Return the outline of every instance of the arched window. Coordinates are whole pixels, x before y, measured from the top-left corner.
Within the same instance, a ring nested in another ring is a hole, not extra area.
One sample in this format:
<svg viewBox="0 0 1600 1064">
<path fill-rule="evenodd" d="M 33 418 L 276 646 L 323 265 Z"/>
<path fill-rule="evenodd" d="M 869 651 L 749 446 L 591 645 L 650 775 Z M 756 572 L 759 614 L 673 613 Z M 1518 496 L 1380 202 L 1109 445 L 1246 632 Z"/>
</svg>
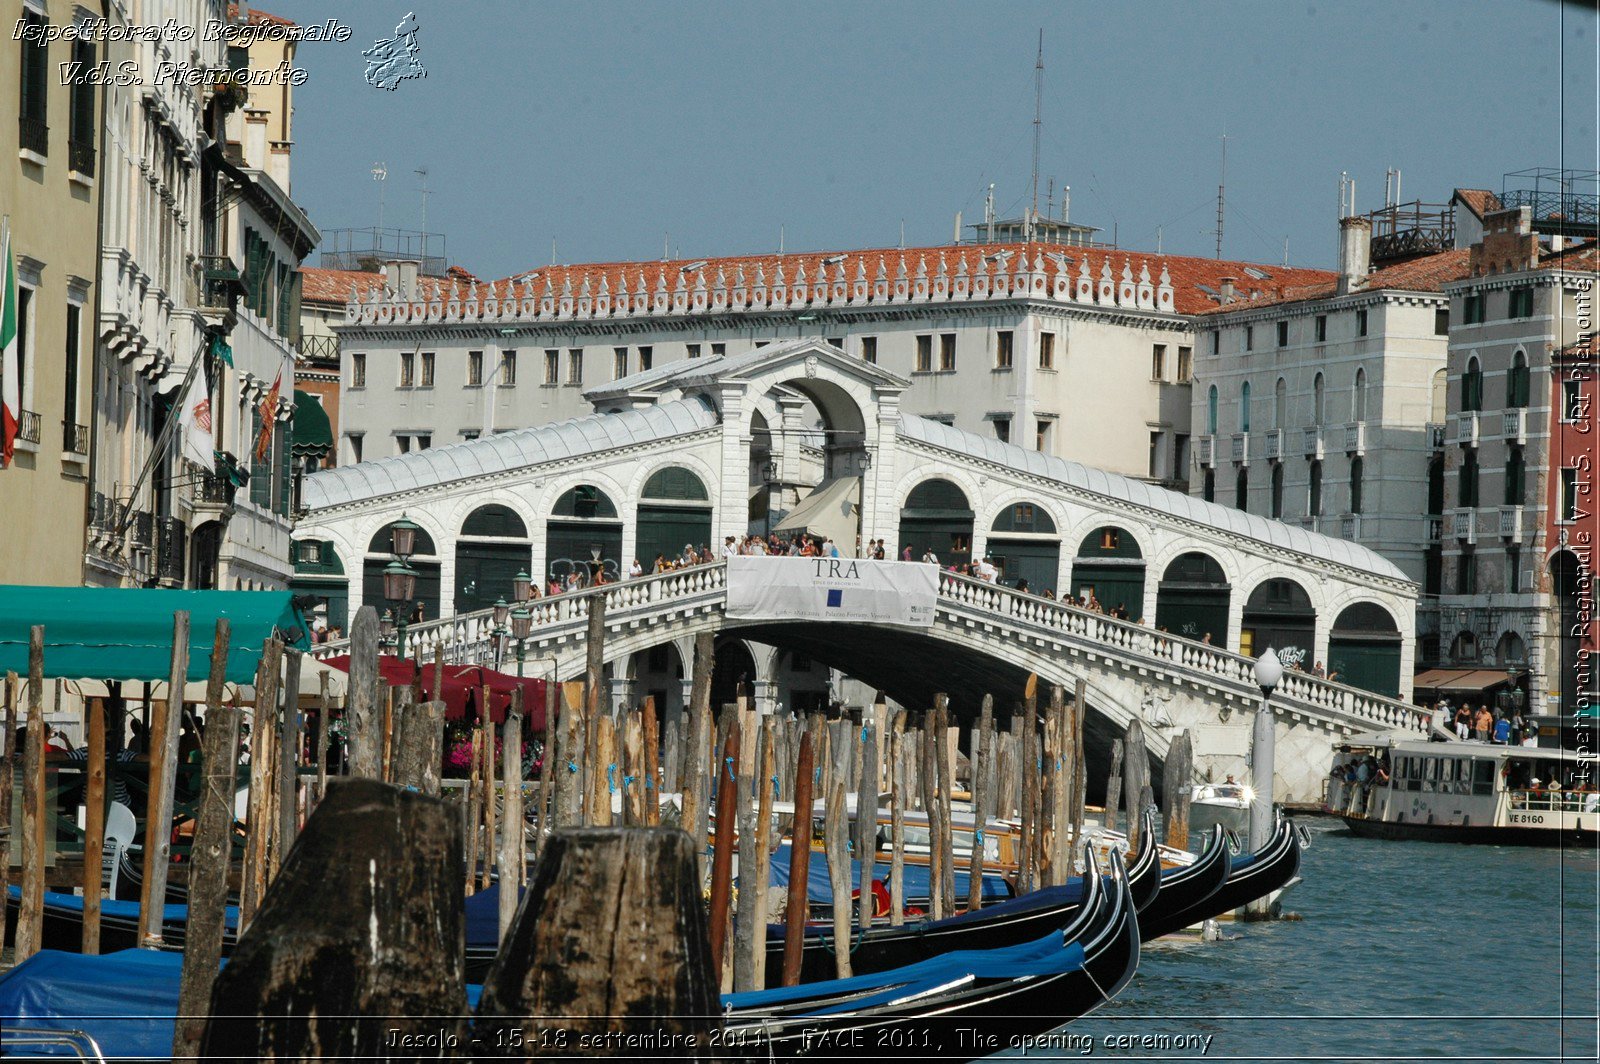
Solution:
<svg viewBox="0 0 1600 1064">
<path fill-rule="evenodd" d="M 1208 389 L 1208 413 L 1207 430 L 1208 434 L 1215 435 L 1218 430 L 1218 419 L 1219 395 L 1217 386 L 1213 384 Z"/>
<path fill-rule="evenodd" d="M 1434 374 L 1432 383 L 1430 421 L 1441 426 L 1446 420 L 1448 406 L 1447 393 L 1448 371 L 1444 369 L 1440 369 Z"/>
<path fill-rule="evenodd" d="M 1462 379 L 1462 398 L 1461 409 L 1465 412 L 1473 412 L 1482 410 L 1482 374 L 1480 360 L 1475 355 L 1469 357 L 1466 370 Z"/>
<path fill-rule="evenodd" d="M 1463 450 L 1463 457 L 1458 476 L 1458 505 L 1462 507 L 1476 507 L 1479 503 L 1479 463 L 1476 449 L 1468 448 Z"/>
<path fill-rule="evenodd" d="M 1352 420 L 1359 422 L 1367 420 L 1367 380 L 1364 367 L 1358 367 L 1354 381 L 1354 386 Z"/>
<path fill-rule="evenodd" d="M 1287 387 L 1285 379 L 1280 377 L 1276 383 L 1274 401 L 1274 414 L 1273 429 L 1283 429 L 1287 427 Z"/>
<path fill-rule="evenodd" d="M 1237 509 L 1245 512 L 1248 508 L 1248 467 L 1240 467 L 1236 479 L 1236 498 L 1235 505 Z"/>
<path fill-rule="evenodd" d="M 1210 503 L 1215 502 L 1215 473 L 1212 468 L 1208 467 L 1204 471 L 1202 491 L 1202 496 L 1204 501 Z"/>
<path fill-rule="evenodd" d="M 1242 384 L 1241 390 L 1239 424 L 1239 431 L 1243 433 L 1250 433 L 1250 416 L 1251 384 L 1247 381 Z"/>
<path fill-rule="evenodd" d="M 1275 519 L 1281 519 L 1283 515 L 1283 501 L 1284 479 L 1283 465 L 1280 461 L 1272 464 L 1271 479 L 1271 517 Z"/>
<path fill-rule="evenodd" d="M 1359 456 L 1351 460 L 1350 475 L 1350 511 L 1353 515 L 1362 513 L 1363 505 L 1363 489 L 1364 459 Z"/>
<path fill-rule="evenodd" d="M 1506 407 L 1514 409 L 1526 408 L 1529 404 L 1530 380 L 1528 361 L 1523 351 L 1519 350 L 1514 353 L 1512 368 L 1507 380 L 1507 392 Z"/>
<path fill-rule="evenodd" d="M 1312 459 L 1309 470 L 1308 515 L 1312 517 L 1319 517 L 1322 513 L 1322 461 Z"/>
<path fill-rule="evenodd" d="M 1315 425 L 1320 426 L 1324 423 L 1326 414 L 1325 401 L 1324 375 L 1319 371 L 1314 377 L 1313 416 Z"/>
</svg>

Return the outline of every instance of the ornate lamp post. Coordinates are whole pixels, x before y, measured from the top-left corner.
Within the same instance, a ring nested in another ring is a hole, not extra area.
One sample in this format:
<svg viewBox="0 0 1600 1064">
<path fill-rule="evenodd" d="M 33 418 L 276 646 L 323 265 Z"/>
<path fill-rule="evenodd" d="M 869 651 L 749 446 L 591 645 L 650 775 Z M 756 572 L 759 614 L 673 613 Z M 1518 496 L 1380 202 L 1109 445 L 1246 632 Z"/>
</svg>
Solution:
<svg viewBox="0 0 1600 1064">
<path fill-rule="evenodd" d="M 532 597 L 532 578 L 526 570 L 520 570 L 513 579 L 513 600 L 518 603 L 528 602 Z"/>
<path fill-rule="evenodd" d="M 1258 657 L 1254 667 L 1256 681 L 1262 692 L 1262 701 L 1255 717 L 1251 755 L 1252 785 L 1255 792 L 1250 811 L 1249 824 L 1249 843 L 1252 853 L 1259 852 L 1271 836 L 1273 827 L 1273 790 L 1275 733 L 1270 701 L 1271 694 L 1282 679 L 1283 667 L 1275 651 L 1270 646 Z"/>
<path fill-rule="evenodd" d="M 494 626 L 491 635 L 493 641 L 494 661 L 496 671 L 500 671 L 506 642 L 509 636 L 509 632 L 506 626 L 510 612 L 510 607 L 502 596 L 495 603 L 492 608 L 492 615 Z"/>
<path fill-rule="evenodd" d="M 772 532 L 772 489 L 778 477 L 778 465 L 776 461 L 770 459 L 762 465 L 762 474 L 766 505 L 766 534 L 769 539 Z"/>
<path fill-rule="evenodd" d="M 383 572 L 384 596 L 391 604 L 392 622 L 398 633 L 397 655 L 402 662 L 406 657 L 406 631 L 409 605 L 414 595 L 417 571 L 398 558 L 386 566 Z"/>
<path fill-rule="evenodd" d="M 525 607 L 520 607 L 511 612 L 510 619 L 512 635 L 516 642 L 517 674 L 520 679 L 524 675 L 525 641 L 531 632 L 533 618 L 530 610 Z"/>
</svg>

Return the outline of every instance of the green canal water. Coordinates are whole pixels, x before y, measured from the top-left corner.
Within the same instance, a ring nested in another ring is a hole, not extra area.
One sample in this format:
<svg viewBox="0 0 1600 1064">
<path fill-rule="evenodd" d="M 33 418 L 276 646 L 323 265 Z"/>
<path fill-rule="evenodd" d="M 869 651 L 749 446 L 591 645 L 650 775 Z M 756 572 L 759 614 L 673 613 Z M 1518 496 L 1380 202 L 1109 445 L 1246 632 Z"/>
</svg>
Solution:
<svg viewBox="0 0 1600 1064">
<path fill-rule="evenodd" d="M 1600 881 L 1595 852 L 1364 840 L 1353 836 L 1335 819 L 1309 818 L 1312 846 L 1304 858 L 1301 883 L 1284 896 L 1284 908 L 1301 919 L 1263 924 L 1223 924 L 1223 941 L 1161 941 L 1147 947 L 1134 980 L 1118 999 L 1057 1033 L 1057 1047 L 1027 1051 L 1028 1059 L 1208 1060 L 1229 1061 L 1596 1060 Z"/>
</svg>

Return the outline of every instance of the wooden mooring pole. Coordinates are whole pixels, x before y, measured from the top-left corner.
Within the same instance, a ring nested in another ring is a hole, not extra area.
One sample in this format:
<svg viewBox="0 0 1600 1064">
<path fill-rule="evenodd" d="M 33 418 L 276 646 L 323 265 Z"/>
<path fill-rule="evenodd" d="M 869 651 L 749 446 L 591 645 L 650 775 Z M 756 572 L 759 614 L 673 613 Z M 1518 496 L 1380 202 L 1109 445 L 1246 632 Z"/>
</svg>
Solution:
<svg viewBox="0 0 1600 1064">
<path fill-rule="evenodd" d="M 45 802 L 45 725 L 43 711 L 43 626 L 33 626 L 30 631 L 26 742 L 23 754 L 23 777 L 22 856 L 20 904 L 14 941 L 14 963 L 21 963 L 42 947 L 46 817 Z"/>
<path fill-rule="evenodd" d="M 803 731 L 800 737 L 794 788 L 795 813 L 790 852 L 790 876 L 785 913 L 785 946 L 782 977 L 782 986 L 798 985 L 803 955 L 804 933 L 808 910 L 808 885 L 811 850 L 811 810 L 813 803 L 814 758 L 811 735 Z"/>
</svg>

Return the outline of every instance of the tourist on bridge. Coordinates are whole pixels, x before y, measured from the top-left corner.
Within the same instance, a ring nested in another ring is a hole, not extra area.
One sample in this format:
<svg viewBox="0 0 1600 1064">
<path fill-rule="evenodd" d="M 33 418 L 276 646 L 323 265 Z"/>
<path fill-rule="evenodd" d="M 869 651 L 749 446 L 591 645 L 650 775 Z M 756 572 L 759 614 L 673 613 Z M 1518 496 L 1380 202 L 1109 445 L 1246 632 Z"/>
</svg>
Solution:
<svg viewBox="0 0 1600 1064">
<path fill-rule="evenodd" d="M 1491 731 L 1493 725 L 1493 719 L 1486 705 L 1481 704 L 1474 718 L 1474 726 L 1477 740 L 1481 742 L 1489 742 Z"/>
<path fill-rule="evenodd" d="M 922 562 L 935 565 L 939 565 L 939 560 L 936 554 L 930 545 L 926 550 L 922 557 Z"/>
<path fill-rule="evenodd" d="M 1471 739 L 1472 719 L 1472 712 L 1468 704 L 1464 703 L 1456 709 L 1453 719 L 1457 735 L 1462 740 Z M 1444 705 L 1448 708 L 1449 704 L 1447 700 Z"/>
<path fill-rule="evenodd" d="M 643 568 L 637 556 L 632 562 L 628 574 L 630 579 L 639 577 L 643 575 Z"/>
</svg>

